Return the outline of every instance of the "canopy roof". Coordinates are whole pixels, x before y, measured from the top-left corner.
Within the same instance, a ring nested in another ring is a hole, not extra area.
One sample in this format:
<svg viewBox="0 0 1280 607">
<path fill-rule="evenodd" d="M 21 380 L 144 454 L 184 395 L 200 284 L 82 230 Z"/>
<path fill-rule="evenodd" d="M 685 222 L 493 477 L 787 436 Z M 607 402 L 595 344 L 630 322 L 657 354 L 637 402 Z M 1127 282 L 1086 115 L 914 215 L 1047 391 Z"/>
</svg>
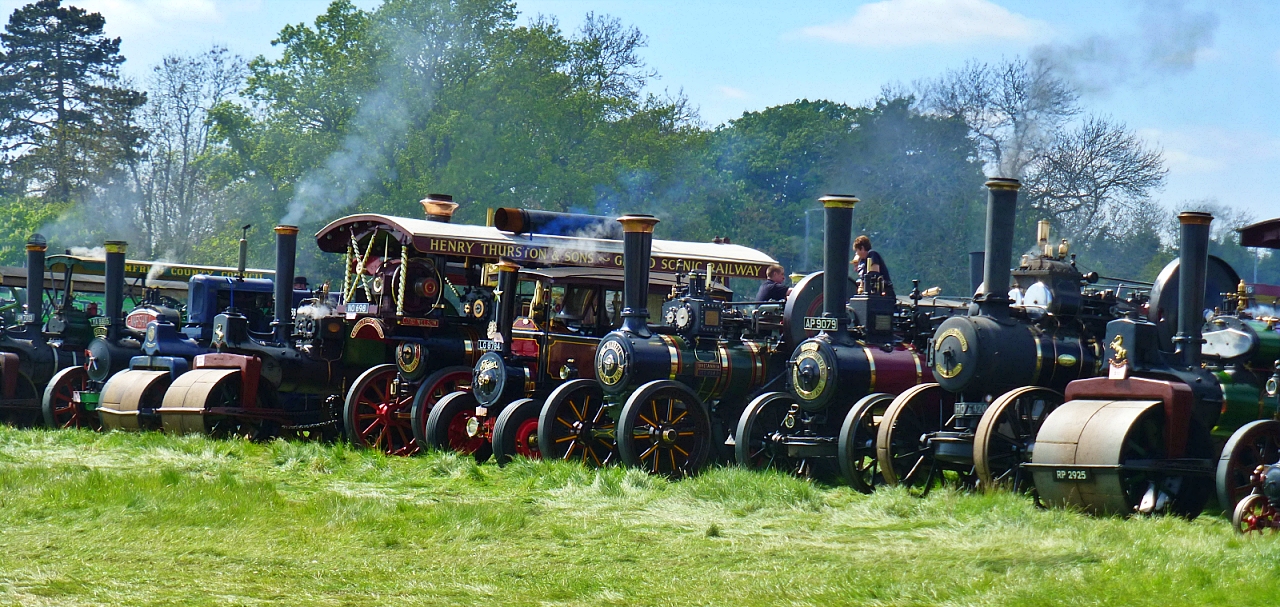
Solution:
<svg viewBox="0 0 1280 607">
<path fill-rule="evenodd" d="M 125 278 L 149 278 L 153 280 L 186 281 L 192 276 L 199 274 L 215 276 L 235 277 L 239 274 L 236 268 L 134 260 L 125 260 Z M 57 273 L 64 273 L 70 264 L 75 274 L 92 275 L 100 276 L 105 274 L 105 260 L 101 258 L 63 254 L 53 254 L 46 257 L 46 270 Z M 253 269 L 246 269 L 244 278 L 274 278 L 275 270 Z M 154 275 L 148 275 L 159 265 Z"/>
<path fill-rule="evenodd" d="M 572 266 L 621 268 L 623 264 L 622 242 L 618 240 L 530 234 L 510 234 L 493 227 L 439 222 L 374 214 L 357 214 L 334 220 L 316 234 L 319 249 L 333 253 L 345 252 L 353 239 L 358 242 L 376 230 L 389 235 L 402 245 L 410 245 L 420 253 L 496 260 L 505 259 L 533 266 Z M 758 250 L 740 245 L 653 240 L 651 268 L 656 272 L 685 272 L 710 268 L 712 276 L 764 278 L 767 267 L 777 261 Z"/>
<path fill-rule="evenodd" d="M 1280 218 L 1274 218 L 1237 229 L 1241 235 L 1241 245 L 1247 247 L 1257 247 L 1275 249 L 1280 249 Z"/>
</svg>

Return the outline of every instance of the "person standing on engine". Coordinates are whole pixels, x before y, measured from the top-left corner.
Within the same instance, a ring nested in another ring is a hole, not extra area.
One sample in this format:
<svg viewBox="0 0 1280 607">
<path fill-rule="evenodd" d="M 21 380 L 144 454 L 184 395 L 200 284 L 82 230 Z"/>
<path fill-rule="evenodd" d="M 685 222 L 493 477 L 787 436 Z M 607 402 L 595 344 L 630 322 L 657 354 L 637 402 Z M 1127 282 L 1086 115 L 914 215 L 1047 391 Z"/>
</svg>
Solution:
<svg viewBox="0 0 1280 607">
<path fill-rule="evenodd" d="M 775 264 L 767 268 L 767 279 L 763 282 L 758 291 L 755 301 L 785 300 L 787 296 L 789 289 L 783 284 L 785 280 L 785 274 L 782 266 Z"/>
<path fill-rule="evenodd" d="M 873 251 L 870 239 L 865 235 L 859 235 L 853 243 L 855 256 L 851 263 L 856 264 L 856 268 L 859 279 L 859 293 L 865 294 L 876 293 L 892 297 L 895 295 L 888 267 L 879 253 Z"/>
</svg>

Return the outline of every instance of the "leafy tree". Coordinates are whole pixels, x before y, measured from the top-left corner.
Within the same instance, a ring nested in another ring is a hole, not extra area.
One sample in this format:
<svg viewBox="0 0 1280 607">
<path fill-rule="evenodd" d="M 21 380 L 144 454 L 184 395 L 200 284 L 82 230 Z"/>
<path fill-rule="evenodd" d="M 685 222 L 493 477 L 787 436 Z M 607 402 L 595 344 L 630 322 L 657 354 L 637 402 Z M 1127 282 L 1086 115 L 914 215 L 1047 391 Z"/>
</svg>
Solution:
<svg viewBox="0 0 1280 607">
<path fill-rule="evenodd" d="M 84 194 L 93 183 L 135 155 L 145 133 L 133 121 L 133 112 L 145 102 L 145 95 L 121 84 L 118 69 L 124 58 L 119 53 L 120 39 L 103 36 L 104 17 L 76 7 L 63 7 L 60 0 L 41 0 L 15 10 L 0 38 L 4 50 L 0 60 L 0 142 L 11 181 L 10 188 L 19 193 L 34 191 L 44 193 L 50 200 L 67 201 L 75 194 Z"/>
</svg>

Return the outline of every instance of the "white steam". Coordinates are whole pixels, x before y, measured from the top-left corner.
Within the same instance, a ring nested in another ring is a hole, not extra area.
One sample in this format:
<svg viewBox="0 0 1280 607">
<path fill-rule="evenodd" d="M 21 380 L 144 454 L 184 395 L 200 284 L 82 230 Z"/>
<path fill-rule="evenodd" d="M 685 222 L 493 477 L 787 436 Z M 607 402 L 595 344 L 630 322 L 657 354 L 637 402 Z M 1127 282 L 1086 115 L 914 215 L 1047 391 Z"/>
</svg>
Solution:
<svg viewBox="0 0 1280 607">
<path fill-rule="evenodd" d="M 106 252 L 104 247 L 99 246 L 97 247 L 71 247 L 69 250 L 73 256 L 95 259 L 105 259 Z"/>
<path fill-rule="evenodd" d="M 335 311 L 333 307 L 323 303 L 317 304 L 309 304 L 303 305 L 296 309 L 295 314 L 295 318 L 308 317 L 317 320 L 333 315 Z"/>
</svg>

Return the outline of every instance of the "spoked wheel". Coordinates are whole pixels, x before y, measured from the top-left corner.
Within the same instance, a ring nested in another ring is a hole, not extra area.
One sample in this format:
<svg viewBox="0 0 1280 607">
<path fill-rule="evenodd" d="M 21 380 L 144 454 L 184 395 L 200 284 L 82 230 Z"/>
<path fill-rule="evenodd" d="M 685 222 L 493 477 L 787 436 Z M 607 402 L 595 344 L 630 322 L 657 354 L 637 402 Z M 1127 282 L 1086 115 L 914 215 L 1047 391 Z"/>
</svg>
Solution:
<svg viewBox="0 0 1280 607">
<path fill-rule="evenodd" d="M 543 406 L 543 402 L 525 397 L 512 402 L 502 409 L 495 422 L 492 434 L 492 445 L 493 455 L 499 466 L 504 465 L 516 456 L 537 460 L 541 455 L 538 445 L 538 418 Z"/>
<path fill-rule="evenodd" d="M 941 430 L 940 413 L 941 388 L 935 382 L 911 387 L 894 399 L 885 412 L 878 429 L 875 447 L 881 474 L 888 485 L 905 485 L 912 493 L 923 496 L 942 479 L 942 471 L 931 448 L 926 441 L 928 436 Z"/>
<path fill-rule="evenodd" d="M 747 407 L 740 418 L 735 435 L 735 451 L 737 463 L 751 469 L 774 469 L 791 473 L 802 478 L 829 477 L 832 469 L 830 458 L 798 457 L 791 455 L 786 441 L 789 437 L 797 436 L 804 430 L 797 411 L 793 411 L 795 401 L 790 394 L 782 392 L 769 392 L 756 397 Z"/>
<path fill-rule="evenodd" d="M 1248 495 L 1252 489 L 1251 477 L 1258 466 L 1277 463 L 1280 459 L 1280 422 L 1271 420 L 1260 420 L 1246 424 L 1234 432 L 1224 447 L 1218 463 L 1216 478 L 1218 501 L 1224 512 L 1231 512 L 1238 501 Z"/>
<path fill-rule="evenodd" d="M 1237 532 L 1244 534 L 1252 532 L 1260 533 L 1267 532 L 1275 533 L 1280 530 L 1280 514 L 1277 513 L 1276 509 L 1264 495 L 1254 493 L 1246 496 L 1233 508 L 1232 523 Z"/>
<path fill-rule="evenodd" d="M 840 432 L 838 444 L 838 459 L 842 476 L 856 490 L 863 493 L 870 493 L 875 487 L 883 482 L 875 449 L 875 443 L 880 423 L 894 397 L 884 393 L 875 393 L 862 398 L 854 406 L 846 417 Z"/>
<path fill-rule="evenodd" d="M 603 397 L 603 393 L 595 380 L 579 379 L 563 383 L 549 395 L 539 416 L 537 432 L 539 449 L 544 459 L 578 460 L 587 465 L 602 466 L 612 461 L 616 454 L 615 422 L 608 414 Z"/>
<path fill-rule="evenodd" d="M 410 426 L 410 411 L 414 395 L 411 391 L 402 390 L 397 378 L 397 368 L 395 364 L 383 364 L 368 369 L 358 377 L 345 398 L 343 419 L 348 438 L 354 446 L 379 450 L 388 455 L 410 455 L 418 450 Z"/>
<path fill-rule="evenodd" d="M 417 445 L 424 447 L 434 446 L 430 439 L 426 429 L 433 407 L 446 396 L 455 392 L 470 392 L 472 378 L 472 367 L 452 366 L 436 371 L 423 380 L 414 394 L 412 406 L 409 412 L 412 436 Z M 443 445 L 436 448 L 445 448 Z"/>
<path fill-rule="evenodd" d="M 480 418 L 476 416 L 477 401 L 471 392 L 456 391 L 447 395 L 434 404 L 425 426 L 426 446 L 431 448 L 473 455 L 478 463 L 488 459 L 492 452 L 484 425 L 489 418 Z"/>
<path fill-rule="evenodd" d="M 240 438 L 250 440 L 266 440 L 274 436 L 278 428 L 278 423 L 249 415 L 231 414 L 227 410 L 241 409 L 242 379 L 239 369 L 199 369 L 185 373 L 174 380 L 165 394 L 159 413 L 164 431 L 170 433 L 202 433 L 215 438 Z M 258 393 L 258 407 L 268 410 L 274 409 L 274 391 L 262 383 Z"/>
<path fill-rule="evenodd" d="M 1034 489 L 1034 484 L 1029 473 L 1025 473 L 1021 464 L 1031 462 L 1036 437 L 1046 417 L 1063 402 L 1063 396 L 1058 392 L 1047 388 L 1028 386 L 1009 391 L 994 400 L 985 412 L 976 428 L 973 448 L 975 472 L 981 487 L 988 489 L 1002 486 L 1019 493 Z"/>
<path fill-rule="evenodd" d="M 87 390 L 89 375 L 84 367 L 76 366 L 65 368 L 54 375 L 44 392 L 42 402 L 42 409 L 45 425 L 51 428 L 86 428 L 94 430 L 101 430 L 101 421 L 97 413 L 86 409 L 83 403 L 75 401 L 75 392 Z"/>
<path fill-rule="evenodd" d="M 1213 481 L 1209 476 L 1169 474 L 1158 471 L 1136 470 L 1122 470 L 1120 480 L 1130 509 L 1140 511 L 1146 494 L 1156 495 L 1157 511 L 1162 500 L 1166 503 L 1166 512 L 1192 520 L 1201 513 L 1214 491 Z M 1122 462 L 1167 459 L 1163 409 L 1154 414 L 1143 416 L 1130 429 L 1120 450 Z M 1184 458 L 1210 460 L 1214 454 L 1210 432 L 1194 420 L 1188 426 Z"/>
<path fill-rule="evenodd" d="M 709 413 L 699 398 L 685 385 L 670 380 L 657 380 L 643 385 L 632 394 L 623 407 L 618 424 L 618 452 L 623 463 L 657 475 L 680 477 L 696 474 L 707 464 L 711 451 L 711 423 Z"/>
</svg>

